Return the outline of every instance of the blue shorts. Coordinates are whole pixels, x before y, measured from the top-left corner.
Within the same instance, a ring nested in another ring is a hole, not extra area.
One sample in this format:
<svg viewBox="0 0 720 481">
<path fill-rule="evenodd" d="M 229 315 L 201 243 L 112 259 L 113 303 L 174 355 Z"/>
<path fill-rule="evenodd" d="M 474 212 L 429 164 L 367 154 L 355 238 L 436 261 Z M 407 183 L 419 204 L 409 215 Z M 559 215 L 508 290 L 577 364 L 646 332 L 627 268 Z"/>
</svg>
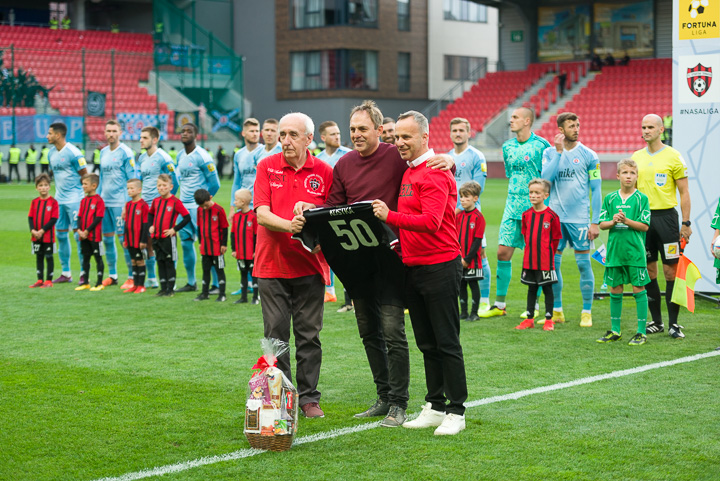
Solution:
<svg viewBox="0 0 720 481">
<path fill-rule="evenodd" d="M 80 204 L 78 201 L 77 203 L 59 204 L 59 217 L 55 226 L 57 231 L 76 230 L 77 228 L 77 217 L 79 210 Z"/>
<path fill-rule="evenodd" d="M 102 223 L 102 231 L 103 235 L 112 234 L 123 235 L 125 225 L 122 216 L 122 207 L 106 207 Z"/>
<path fill-rule="evenodd" d="M 575 223 L 561 223 L 561 230 L 562 238 L 559 242 L 558 247 L 558 251 L 563 251 L 568 244 L 576 251 L 581 251 L 590 250 L 593 243 L 588 238 L 588 232 L 589 224 Z"/>
<path fill-rule="evenodd" d="M 197 207 L 195 208 L 187 208 L 191 218 L 191 222 L 181 229 L 178 235 L 181 241 L 188 240 L 195 241 L 197 232 Z"/>
</svg>

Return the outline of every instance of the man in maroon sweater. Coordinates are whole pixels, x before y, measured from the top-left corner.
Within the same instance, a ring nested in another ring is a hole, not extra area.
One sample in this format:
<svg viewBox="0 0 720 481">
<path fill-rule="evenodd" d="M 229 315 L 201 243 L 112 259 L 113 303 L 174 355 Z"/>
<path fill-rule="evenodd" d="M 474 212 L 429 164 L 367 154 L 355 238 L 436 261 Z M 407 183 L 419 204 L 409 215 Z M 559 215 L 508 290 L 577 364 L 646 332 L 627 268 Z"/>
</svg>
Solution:
<svg viewBox="0 0 720 481">
<path fill-rule="evenodd" d="M 418 418 L 403 425 L 407 428 L 437 427 L 435 435 L 454 435 L 465 428 L 464 403 L 468 396 L 463 355 L 459 339 L 460 324 L 457 300 L 462 272 L 462 268 L 455 217 L 457 190 L 455 180 L 450 172 L 430 169 L 425 162 L 436 154 L 428 147 L 428 121 L 421 113 L 410 111 L 400 116 L 396 125 L 396 144 L 401 156 L 411 167 L 404 173 L 396 210 L 390 210 L 385 202 L 376 199 L 373 203 L 375 214 L 378 218 L 399 229 L 405 267 L 405 295 L 418 347 L 423 354 L 427 387 L 426 404 Z"/>
<path fill-rule="evenodd" d="M 388 285 L 387 278 L 378 277 L 374 283 L 376 287 L 376 295 L 370 298 L 361 298 L 350 292 L 355 305 L 355 312 L 360 336 L 364 345 L 376 387 L 378 399 L 369 409 L 354 416 L 360 418 L 386 416 L 381 425 L 385 427 L 396 427 L 404 424 L 409 394 L 409 351 L 405 332 L 403 286 Z M 382 199 L 391 209 L 396 209 L 403 174 L 409 166 L 402 158 L 395 145 L 381 142 L 383 131 L 383 114 L 373 101 L 365 101 L 351 111 L 350 122 L 351 139 L 355 148 L 339 160 L 334 169 L 332 186 L 324 207 L 336 206 L 377 199 Z M 430 158 L 426 166 L 436 169 L 449 170 L 455 163 L 449 155 L 440 155 Z M 295 215 L 301 215 L 302 211 L 316 206 L 308 203 L 298 203 L 295 208 Z"/>
</svg>

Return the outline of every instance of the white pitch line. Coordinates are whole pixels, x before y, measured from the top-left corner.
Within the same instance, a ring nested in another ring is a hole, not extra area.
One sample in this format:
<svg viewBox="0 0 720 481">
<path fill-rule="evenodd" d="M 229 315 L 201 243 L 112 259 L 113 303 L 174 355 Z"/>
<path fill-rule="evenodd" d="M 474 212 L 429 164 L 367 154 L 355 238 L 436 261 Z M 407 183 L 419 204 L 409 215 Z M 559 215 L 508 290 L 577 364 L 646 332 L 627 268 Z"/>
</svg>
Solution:
<svg viewBox="0 0 720 481">
<path fill-rule="evenodd" d="M 617 378 L 679 364 L 692 362 L 711 357 L 720 356 L 720 351 L 713 351 L 705 353 L 689 356 L 669 361 L 665 361 L 613 372 L 555 384 L 477 400 L 465 403 L 466 408 L 473 408 L 479 406 L 511 400 L 515 400 L 532 395 L 555 391 L 609 379 Z M 131 481 L 183 471 L 216 463 L 241 459 L 264 453 L 264 450 L 254 449 L 244 449 L 223 455 L 206 457 L 180 463 L 130 473 L 117 477 L 108 477 L 99 479 L 96 481 Z M 373 429 L 379 427 L 380 421 L 362 424 L 351 427 L 331 430 L 301 437 L 294 441 L 294 445 L 306 444 Z"/>
</svg>

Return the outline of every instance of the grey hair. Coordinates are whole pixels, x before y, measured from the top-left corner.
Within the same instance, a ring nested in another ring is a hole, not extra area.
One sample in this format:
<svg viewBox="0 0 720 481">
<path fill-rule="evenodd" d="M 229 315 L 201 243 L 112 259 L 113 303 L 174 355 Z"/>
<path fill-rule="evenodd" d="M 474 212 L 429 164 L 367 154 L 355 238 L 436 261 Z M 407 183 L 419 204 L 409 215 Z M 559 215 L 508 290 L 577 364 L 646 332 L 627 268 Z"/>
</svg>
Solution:
<svg viewBox="0 0 720 481">
<path fill-rule="evenodd" d="M 313 135 L 315 127 L 313 122 L 311 118 L 307 115 L 303 113 L 299 112 L 292 112 L 285 115 L 280 119 L 280 124 L 287 119 L 294 116 L 299 117 L 302 121 L 305 127 L 305 135 Z"/>
<path fill-rule="evenodd" d="M 422 134 L 429 134 L 429 124 L 427 119 L 424 115 L 416 111 L 412 110 L 406 112 L 402 114 L 398 117 L 398 121 L 408 118 L 412 118 L 416 122 L 419 127 Z"/>
</svg>

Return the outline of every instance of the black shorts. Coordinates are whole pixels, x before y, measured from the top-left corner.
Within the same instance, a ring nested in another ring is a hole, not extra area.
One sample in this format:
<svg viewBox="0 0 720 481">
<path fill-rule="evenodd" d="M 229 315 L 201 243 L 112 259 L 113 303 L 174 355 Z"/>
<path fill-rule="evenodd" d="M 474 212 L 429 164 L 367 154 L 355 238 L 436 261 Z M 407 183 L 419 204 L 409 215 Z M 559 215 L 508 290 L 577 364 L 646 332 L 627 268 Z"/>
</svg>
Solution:
<svg viewBox="0 0 720 481">
<path fill-rule="evenodd" d="M 535 285 L 540 286 L 548 284 L 553 284 L 557 282 L 557 275 L 555 270 L 546 271 L 531 269 L 525 269 L 523 268 L 521 276 L 521 282 L 527 285 Z"/>
<path fill-rule="evenodd" d="M 223 255 L 216 256 L 212 255 L 202 255 L 202 266 L 203 270 L 210 270 L 212 266 L 219 270 L 225 268 L 225 263 Z"/>
<path fill-rule="evenodd" d="M 138 261 L 143 260 L 147 258 L 147 253 L 146 249 L 142 249 L 133 247 L 128 247 L 128 251 L 132 260 Z"/>
<path fill-rule="evenodd" d="M 177 236 L 173 236 L 171 237 L 153 238 L 152 241 L 153 248 L 157 259 L 167 261 L 177 261 Z"/>
<path fill-rule="evenodd" d="M 462 275 L 462 280 L 482 280 L 484 279 L 482 267 L 477 267 L 471 269 L 463 268 Z"/>
<path fill-rule="evenodd" d="M 54 243 L 47 243 L 36 241 L 32 241 L 32 254 L 37 255 L 52 256 L 54 252 Z"/>
<path fill-rule="evenodd" d="M 82 239 L 80 243 L 81 252 L 83 256 L 102 256 L 104 253 L 102 247 L 102 243 L 89 240 L 90 239 Z"/>
<path fill-rule="evenodd" d="M 658 251 L 663 264 L 672 265 L 678 262 L 680 254 L 679 247 L 680 231 L 677 211 L 673 208 L 669 209 L 655 210 L 651 210 L 651 219 L 649 229 L 646 234 L 645 246 L 647 262 L 658 262 Z"/>
<path fill-rule="evenodd" d="M 238 259 L 237 262 L 238 270 L 252 270 L 254 266 L 254 260 L 252 259 L 248 260 Z"/>
</svg>

